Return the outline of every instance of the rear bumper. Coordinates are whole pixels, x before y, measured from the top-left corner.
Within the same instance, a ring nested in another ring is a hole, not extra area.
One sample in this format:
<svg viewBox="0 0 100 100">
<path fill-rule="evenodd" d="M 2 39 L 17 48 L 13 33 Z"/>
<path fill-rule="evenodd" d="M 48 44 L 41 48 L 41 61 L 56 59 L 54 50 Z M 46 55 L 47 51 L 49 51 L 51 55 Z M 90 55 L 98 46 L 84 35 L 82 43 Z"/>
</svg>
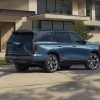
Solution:
<svg viewBox="0 0 100 100">
<path fill-rule="evenodd" d="M 41 61 L 37 60 L 35 60 L 34 61 L 33 56 L 17 56 L 13 55 L 15 56 L 9 55 L 5 55 L 5 60 L 6 58 L 7 63 L 11 63 L 11 64 L 15 63 L 26 64 L 30 64 L 28 65 L 35 67 L 33 66 L 38 66 L 43 67 L 45 63 L 46 62 L 39 60 Z"/>
<path fill-rule="evenodd" d="M 9 55 L 5 55 L 5 58 L 8 63 L 32 63 L 33 61 L 33 60 L 32 56 L 21 56 Z"/>
</svg>

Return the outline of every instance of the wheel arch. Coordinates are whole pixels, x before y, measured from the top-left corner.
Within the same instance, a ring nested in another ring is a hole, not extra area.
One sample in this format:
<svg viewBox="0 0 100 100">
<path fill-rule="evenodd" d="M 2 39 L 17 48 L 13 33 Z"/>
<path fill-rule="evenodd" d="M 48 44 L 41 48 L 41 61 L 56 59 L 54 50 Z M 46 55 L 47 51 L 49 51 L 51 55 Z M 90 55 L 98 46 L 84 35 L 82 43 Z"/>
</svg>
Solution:
<svg viewBox="0 0 100 100">
<path fill-rule="evenodd" d="M 100 55 L 98 51 L 93 51 L 90 53 L 96 53 L 99 57 L 100 60 Z"/>
<path fill-rule="evenodd" d="M 58 53 L 54 51 L 50 51 L 49 53 L 48 51 L 48 56 L 50 54 L 54 54 L 58 59 L 60 62 L 60 57 L 59 53 Z"/>
</svg>

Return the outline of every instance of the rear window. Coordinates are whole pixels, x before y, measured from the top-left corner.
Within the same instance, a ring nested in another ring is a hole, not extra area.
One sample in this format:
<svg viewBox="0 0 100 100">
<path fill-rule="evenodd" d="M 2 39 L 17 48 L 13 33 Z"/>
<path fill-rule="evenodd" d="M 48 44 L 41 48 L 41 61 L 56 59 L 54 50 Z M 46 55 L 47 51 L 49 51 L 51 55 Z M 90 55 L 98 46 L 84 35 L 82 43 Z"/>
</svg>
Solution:
<svg viewBox="0 0 100 100">
<path fill-rule="evenodd" d="M 20 42 L 31 42 L 33 38 L 33 33 L 31 32 L 14 32 L 10 38 L 9 41 Z"/>
<path fill-rule="evenodd" d="M 35 33 L 35 41 L 52 41 L 52 37 L 53 39 L 52 34 L 53 36 L 52 32 L 46 32 L 42 31 L 44 32 L 39 32 Z"/>
</svg>

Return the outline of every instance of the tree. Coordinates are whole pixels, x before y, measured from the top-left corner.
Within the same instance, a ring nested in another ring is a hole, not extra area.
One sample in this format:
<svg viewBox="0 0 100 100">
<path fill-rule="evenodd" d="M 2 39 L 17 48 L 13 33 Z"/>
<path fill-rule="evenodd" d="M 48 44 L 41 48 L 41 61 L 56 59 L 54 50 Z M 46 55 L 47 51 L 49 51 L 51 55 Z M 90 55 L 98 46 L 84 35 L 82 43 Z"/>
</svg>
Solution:
<svg viewBox="0 0 100 100">
<path fill-rule="evenodd" d="M 92 36 L 88 35 L 89 31 L 88 27 L 84 25 L 83 21 L 74 21 L 72 28 L 73 30 L 74 31 L 79 34 L 79 35 L 85 39 L 88 39 Z"/>
</svg>

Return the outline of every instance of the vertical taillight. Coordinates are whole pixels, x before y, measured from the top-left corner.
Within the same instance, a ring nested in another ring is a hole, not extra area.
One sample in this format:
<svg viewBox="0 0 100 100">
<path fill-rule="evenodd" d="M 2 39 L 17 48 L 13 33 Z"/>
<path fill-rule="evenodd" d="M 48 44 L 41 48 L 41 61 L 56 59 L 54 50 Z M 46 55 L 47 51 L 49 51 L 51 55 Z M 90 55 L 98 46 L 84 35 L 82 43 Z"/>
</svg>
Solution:
<svg viewBox="0 0 100 100">
<path fill-rule="evenodd" d="M 33 43 L 32 49 L 34 53 L 37 49 L 37 44 L 35 43 Z"/>
</svg>

